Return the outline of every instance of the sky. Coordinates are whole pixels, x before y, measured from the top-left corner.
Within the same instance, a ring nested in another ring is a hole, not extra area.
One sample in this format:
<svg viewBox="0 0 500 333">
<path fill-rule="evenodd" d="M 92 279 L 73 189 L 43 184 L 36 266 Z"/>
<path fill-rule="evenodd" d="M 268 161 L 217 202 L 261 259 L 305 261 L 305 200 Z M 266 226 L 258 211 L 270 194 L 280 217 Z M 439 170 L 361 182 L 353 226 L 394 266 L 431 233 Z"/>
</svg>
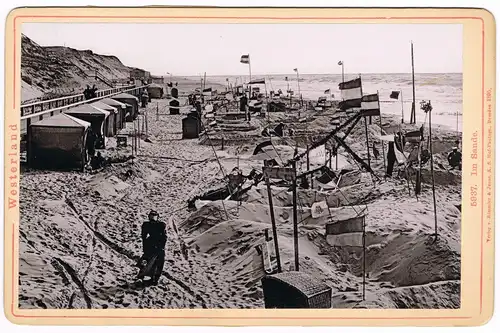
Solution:
<svg viewBox="0 0 500 333">
<path fill-rule="evenodd" d="M 83 50 L 89 49 L 98 54 L 115 55 L 127 66 L 143 68 L 155 75 L 199 75 L 205 72 L 209 75 L 248 75 L 249 66 L 240 63 L 241 54 L 250 54 L 252 74 L 282 74 L 293 73 L 293 68 L 298 68 L 301 74 L 340 74 L 341 68 L 337 63 L 343 60 L 345 73 L 411 73 L 411 59 L 410 42 L 414 43 L 415 73 L 462 73 L 462 25 L 458 24 L 197 24 L 98 23 L 24 23 L 22 29 L 24 34 L 42 46 L 65 46 Z"/>
</svg>

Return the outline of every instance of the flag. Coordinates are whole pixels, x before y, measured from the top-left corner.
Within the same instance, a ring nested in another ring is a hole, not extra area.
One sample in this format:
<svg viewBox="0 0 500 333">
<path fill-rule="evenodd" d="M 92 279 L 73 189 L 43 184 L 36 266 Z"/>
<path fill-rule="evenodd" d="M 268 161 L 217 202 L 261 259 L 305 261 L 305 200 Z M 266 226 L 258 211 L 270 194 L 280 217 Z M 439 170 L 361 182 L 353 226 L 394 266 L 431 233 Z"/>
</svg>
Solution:
<svg viewBox="0 0 500 333">
<path fill-rule="evenodd" d="M 211 87 L 209 88 L 203 89 L 203 95 L 207 96 L 211 96 L 212 94 L 212 89 Z"/>
<path fill-rule="evenodd" d="M 323 185 L 329 184 L 329 183 L 333 181 L 336 183 L 338 180 L 338 179 L 335 173 L 327 167 L 325 165 L 322 169 L 323 173 L 318 177 L 315 178 L 318 183 L 318 184 L 320 187 L 324 187 Z"/>
<path fill-rule="evenodd" d="M 298 68 L 296 68 L 292 69 L 296 72 L 298 72 Z"/>
<path fill-rule="evenodd" d="M 256 84 L 265 84 L 265 79 L 261 79 L 259 80 L 255 80 L 251 81 L 248 83 L 249 85 Z"/>
<path fill-rule="evenodd" d="M 312 218 L 316 219 L 317 218 L 329 215 L 329 209 L 326 201 L 323 201 L 319 202 L 315 202 L 311 207 L 311 214 Z"/>
<path fill-rule="evenodd" d="M 405 140 L 409 142 L 413 142 L 416 143 L 420 141 L 423 141 L 422 132 L 419 130 L 415 130 L 417 131 L 411 131 L 404 134 Z"/>
<path fill-rule="evenodd" d="M 393 99 L 398 99 L 399 97 L 400 92 L 398 91 L 392 91 L 390 95 L 390 98 Z"/>
<path fill-rule="evenodd" d="M 361 115 L 364 116 L 380 116 L 380 107 L 379 98 L 378 94 L 373 94 L 369 95 L 366 95 L 362 97 L 361 106 Z"/>
<path fill-rule="evenodd" d="M 356 79 L 345 82 L 339 83 L 339 89 L 341 90 L 342 102 L 341 101 L 340 106 L 343 110 L 354 107 L 361 107 L 362 91 L 362 86 L 361 77 Z"/>
<path fill-rule="evenodd" d="M 344 62 L 340 61 L 338 63 L 339 67 L 341 65 L 343 65 L 343 63 Z"/>
<path fill-rule="evenodd" d="M 242 55 L 240 61 L 241 63 L 248 64 L 250 63 L 249 55 Z"/>
<path fill-rule="evenodd" d="M 322 145 L 313 149 L 309 151 L 309 160 L 311 165 L 324 165 L 325 163 L 326 153 L 326 149 L 325 144 Z"/>
<path fill-rule="evenodd" d="M 250 156 L 249 160 L 257 160 L 261 161 L 272 160 L 279 158 L 279 157 L 274 147 L 270 146 L 266 146 L 266 147 L 261 148 L 261 152 Z"/>
<path fill-rule="evenodd" d="M 330 94 L 330 89 L 328 89 L 324 91 L 324 94 Z"/>
<path fill-rule="evenodd" d="M 361 216 L 326 224 L 326 239 L 327 243 L 333 246 L 344 246 L 363 247 L 364 222 L 365 216 Z"/>
</svg>

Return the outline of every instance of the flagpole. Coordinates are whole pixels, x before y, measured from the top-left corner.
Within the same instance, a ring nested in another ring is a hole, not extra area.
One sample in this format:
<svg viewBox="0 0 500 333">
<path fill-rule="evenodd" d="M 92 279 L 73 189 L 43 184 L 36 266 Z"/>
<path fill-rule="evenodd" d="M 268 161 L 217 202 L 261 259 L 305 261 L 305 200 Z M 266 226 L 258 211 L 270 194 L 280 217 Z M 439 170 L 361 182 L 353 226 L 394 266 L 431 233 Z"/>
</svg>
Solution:
<svg viewBox="0 0 500 333">
<path fill-rule="evenodd" d="M 367 122 L 367 118 L 368 117 L 364 116 L 365 129 L 366 141 L 367 147 L 367 151 L 368 165 L 371 169 L 370 157 L 369 144 L 368 131 Z"/>
<path fill-rule="evenodd" d="M 250 54 L 249 56 L 249 64 L 248 62 L 249 68 L 249 74 L 250 80 L 249 82 L 253 81 L 252 80 L 251 69 L 251 65 Z M 251 99 L 252 95 L 252 88 L 250 83 L 249 85 L 249 100 Z"/>
<path fill-rule="evenodd" d="M 404 107 L 403 96 L 403 92 L 404 91 L 400 90 L 401 98 L 401 106 L 402 118 L 401 122 L 404 123 Z"/>
<path fill-rule="evenodd" d="M 381 136 L 383 135 L 383 131 L 382 126 L 380 105 L 379 94 L 378 89 L 377 91 L 377 96 L 379 107 L 379 113 L 380 111 L 379 120 L 380 130 Z M 386 169 L 385 152 L 384 141 L 382 140 L 381 139 L 382 148 L 383 158 L 384 166 L 384 170 L 388 170 Z"/>
<path fill-rule="evenodd" d="M 432 134 L 432 119 L 431 121 L 432 108 L 430 105 L 430 100 L 429 102 L 430 110 L 428 111 L 429 115 L 429 140 L 430 156 L 430 160 L 432 184 L 433 199 L 435 226 L 435 239 L 437 240 L 438 235 L 437 224 L 437 213 L 436 204 L 435 187 L 434 174 L 433 159 L 433 155 Z"/>
<path fill-rule="evenodd" d="M 302 101 L 300 89 L 299 74 L 298 67 L 296 70 L 297 74 L 297 78 L 298 90 L 299 96 L 297 97 L 301 98 Z"/>
<path fill-rule="evenodd" d="M 297 271 L 299 271 L 299 248 L 298 237 L 297 204 L 297 189 L 296 180 L 297 182 L 296 175 L 296 162 L 292 160 L 292 166 L 294 175 L 292 183 L 292 187 L 293 195 L 292 193 L 293 209 L 293 227 L 294 245 L 294 249 L 295 269 Z"/>
<path fill-rule="evenodd" d="M 416 114 L 415 105 L 415 90 L 414 71 L 414 59 L 413 46 L 413 42 L 411 42 L 411 50 L 412 70 L 412 83 L 413 91 L 412 110 L 410 120 L 410 124 L 415 124 L 416 122 L 416 117 L 415 112 Z"/>
</svg>

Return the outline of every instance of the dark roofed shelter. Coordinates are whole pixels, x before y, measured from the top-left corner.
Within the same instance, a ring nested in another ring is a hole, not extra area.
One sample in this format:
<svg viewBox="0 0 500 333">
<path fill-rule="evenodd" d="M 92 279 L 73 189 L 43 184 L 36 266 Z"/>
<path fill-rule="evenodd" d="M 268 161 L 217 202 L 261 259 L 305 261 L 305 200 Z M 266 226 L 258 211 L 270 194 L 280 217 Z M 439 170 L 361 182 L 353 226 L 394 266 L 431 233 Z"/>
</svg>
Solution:
<svg viewBox="0 0 500 333">
<path fill-rule="evenodd" d="M 96 143 L 96 149 L 105 148 L 104 131 L 104 124 L 106 119 L 109 115 L 109 111 L 101 110 L 88 104 L 84 104 L 70 109 L 64 112 L 72 116 L 80 119 L 90 123 L 93 132 L 97 135 L 98 139 Z"/>
<path fill-rule="evenodd" d="M 163 86 L 158 84 L 152 83 L 147 88 L 148 94 L 150 98 L 154 98 L 158 99 L 162 98 L 164 94 L 164 90 Z"/>
<path fill-rule="evenodd" d="M 133 95 L 126 93 L 120 93 L 120 94 L 112 96 L 112 100 L 113 99 L 120 101 L 120 102 L 132 105 L 132 113 L 128 116 L 127 117 L 126 121 L 130 122 L 131 121 L 136 120 L 138 115 L 139 109 L 139 99 Z"/>
<path fill-rule="evenodd" d="M 127 104 L 113 99 L 111 98 L 105 98 L 100 101 L 108 105 L 115 107 L 118 111 L 117 115 L 118 117 L 117 122 L 118 128 L 116 129 L 123 129 L 125 126 L 125 119 L 127 111 Z"/>
<path fill-rule="evenodd" d="M 90 123 L 63 113 L 61 113 L 40 121 L 31 125 L 28 129 L 28 162 L 31 167 L 42 168 L 69 169 L 77 167 L 81 170 L 83 170 L 88 161 L 86 146 L 87 135 L 91 125 Z"/>
<path fill-rule="evenodd" d="M 116 134 L 118 130 L 118 126 L 117 122 L 118 112 L 117 108 L 104 103 L 100 101 L 99 101 L 89 104 L 102 110 L 104 110 L 110 112 L 109 116 L 105 122 L 105 135 L 108 137 L 112 137 Z"/>
<path fill-rule="evenodd" d="M 331 308 L 332 289 L 322 281 L 308 274 L 295 271 L 290 271 L 267 276 L 261 280 L 263 287 L 265 308 Z"/>
</svg>

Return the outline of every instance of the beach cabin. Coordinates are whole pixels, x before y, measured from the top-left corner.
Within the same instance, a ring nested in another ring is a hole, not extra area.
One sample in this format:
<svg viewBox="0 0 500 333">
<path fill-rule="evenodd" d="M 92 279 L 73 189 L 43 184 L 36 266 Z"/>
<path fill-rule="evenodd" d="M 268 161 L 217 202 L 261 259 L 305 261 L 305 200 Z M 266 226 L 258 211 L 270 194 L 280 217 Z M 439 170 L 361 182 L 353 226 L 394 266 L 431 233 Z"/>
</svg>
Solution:
<svg viewBox="0 0 500 333">
<path fill-rule="evenodd" d="M 105 136 L 109 137 L 113 137 L 117 133 L 118 129 L 118 125 L 117 120 L 118 116 L 118 112 L 117 108 L 109 105 L 100 101 L 89 104 L 91 105 L 98 108 L 102 110 L 108 111 L 110 114 L 107 120 L 107 122 L 105 122 Z"/>
<path fill-rule="evenodd" d="M 98 139 L 96 143 L 96 148 L 101 149 L 105 148 L 104 127 L 106 120 L 109 116 L 109 112 L 104 110 L 99 109 L 93 106 L 85 104 L 69 109 L 64 113 L 85 121 L 90 123 L 91 128 L 93 132 L 97 135 Z"/>
<path fill-rule="evenodd" d="M 127 112 L 127 104 L 118 101 L 110 98 L 105 98 L 101 100 L 101 102 L 114 107 L 118 110 L 118 113 L 116 114 L 117 118 L 117 126 L 118 130 L 124 128 L 125 126 L 125 119 Z"/>
<path fill-rule="evenodd" d="M 154 84 L 150 84 L 147 88 L 148 94 L 150 97 L 151 98 L 159 99 L 163 97 L 164 93 L 164 87 L 158 84 L 152 83 Z"/>
<path fill-rule="evenodd" d="M 198 138 L 201 131 L 201 121 L 199 118 L 198 113 L 197 111 L 193 111 L 188 114 L 188 116 L 182 119 L 182 138 L 185 139 L 189 139 Z"/>
<path fill-rule="evenodd" d="M 91 127 L 90 123 L 67 114 L 62 113 L 40 121 L 29 126 L 27 143 L 28 153 L 28 162 L 31 167 L 44 168 L 70 169 L 76 167 L 82 170 L 88 161 L 86 150 L 86 143 L 88 131 Z"/>
<path fill-rule="evenodd" d="M 120 102 L 128 104 L 132 106 L 132 112 L 126 119 L 127 122 L 130 122 L 136 119 L 139 113 L 139 99 L 136 97 L 130 94 L 126 93 L 121 93 L 119 94 L 112 97 L 112 98 Z"/>
<path fill-rule="evenodd" d="M 265 308 L 287 308 L 292 309 L 315 308 L 331 308 L 332 289 L 322 281 L 313 276 L 302 272 L 290 271 L 266 276 L 261 280 L 263 288 Z"/>
</svg>

